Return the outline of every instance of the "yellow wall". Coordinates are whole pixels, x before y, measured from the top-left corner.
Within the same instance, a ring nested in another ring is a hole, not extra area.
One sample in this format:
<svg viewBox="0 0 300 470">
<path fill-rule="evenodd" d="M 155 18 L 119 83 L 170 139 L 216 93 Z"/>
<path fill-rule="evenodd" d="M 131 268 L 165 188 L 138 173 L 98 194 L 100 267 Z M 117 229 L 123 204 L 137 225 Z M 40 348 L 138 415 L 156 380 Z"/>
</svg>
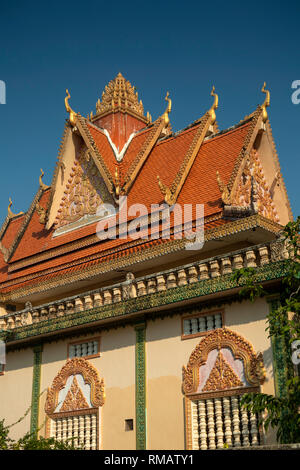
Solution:
<svg viewBox="0 0 300 470">
<path fill-rule="evenodd" d="M 22 417 L 31 405 L 33 368 L 33 353 L 32 349 L 25 349 L 9 353 L 6 355 L 6 362 L 4 375 L 0 376 L 0 419 L 5 418 L 5 424 L 9 425 L 17 421 Z M 13 439 L 17 439 L 30 430 L 30 410 L 25 419 L 15 426 L 11 427 L 10 436 Z"/>
</svg>

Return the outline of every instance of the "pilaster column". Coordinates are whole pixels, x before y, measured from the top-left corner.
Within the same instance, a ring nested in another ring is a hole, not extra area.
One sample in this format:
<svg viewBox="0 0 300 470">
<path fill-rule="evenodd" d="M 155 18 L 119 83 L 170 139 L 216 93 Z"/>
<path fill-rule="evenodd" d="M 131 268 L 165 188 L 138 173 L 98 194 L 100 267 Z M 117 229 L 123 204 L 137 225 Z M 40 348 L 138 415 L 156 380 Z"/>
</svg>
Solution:
<svg viewBox="0 0 300 470">
<path fill-rule="evenodd" d="M 37 435 L 39 426 L 39 410 L 40 388 L 41 375 L 42 355 L 43 346 L 39 345 L 33 348 L 34 357 L 33 360 L 33 377 L 32 390 L 31 413 L 30 432 Z"/>
<path fill-rule="evenodd" d="M 135 326 L 136 336 L 135 358 L 136 364 L 136 392 L 135 396 L 136 404 L 136 450 L 146 450 L 146 378 L 146 362 L 145 351 L 146 329 L 146 323 L 142 323 Z"/>
</svg>

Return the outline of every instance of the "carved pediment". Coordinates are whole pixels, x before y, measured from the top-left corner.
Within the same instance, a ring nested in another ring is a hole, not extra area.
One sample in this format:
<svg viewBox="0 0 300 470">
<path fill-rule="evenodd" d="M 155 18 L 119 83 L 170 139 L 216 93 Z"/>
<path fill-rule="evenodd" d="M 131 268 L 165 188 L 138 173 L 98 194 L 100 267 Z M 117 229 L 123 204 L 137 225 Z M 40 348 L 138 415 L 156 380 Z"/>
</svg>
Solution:
<svg viewBox="0 0 300 470">
<path fill-rule="evenodd" d="M 68 412 L 76 410 L 84 409 L 89 408 L 89 406 L 84 395 L 82 391 L 79 387 L 78 382 L 76 378 L 76 376 L 74 376 L 72 384 L 60 409 L 61 412 Z"/>
<path fill-rule="evenodd" d="M 232 368 L 225 359 L 222 353 L 219 352 L 216 360 L 203 389 L 201 390 L 204 392 L 209 391 L 224 390 L 236 387 L 241 387 L 244 385 Z"/>
</svg>

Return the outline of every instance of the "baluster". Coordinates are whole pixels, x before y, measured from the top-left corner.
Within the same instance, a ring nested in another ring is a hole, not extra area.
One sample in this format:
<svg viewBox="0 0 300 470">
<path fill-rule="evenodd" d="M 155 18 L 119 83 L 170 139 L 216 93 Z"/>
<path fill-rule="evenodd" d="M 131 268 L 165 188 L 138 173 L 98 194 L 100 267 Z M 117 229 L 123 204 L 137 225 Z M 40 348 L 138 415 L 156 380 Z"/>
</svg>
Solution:
<svg viewBox="0 0 300 470">
<path fill-rule="evenodd" d="M 259 444 L 258 439 L 258 433 L 256 416 L 254 413 L 250 413 L 250 426 L 251 444 L 253 446 L 255 446 Z"/>
<path fill-rule="evenodd" d="M 194 334 L 198 333 L 198 319 L 196 318 L 192 318 L 191 320 L 192 334 Z"/>
<path fill-rule="evenodd" d="M 22 326 L 21 317 L 19 314 L 16 314 L 15 317 L 15 327 L 20 327 Z"/>
<path fill-rule="evenodd" d="M 221 449 L 223 446 L 224 442 L 223 437 L 224 437 L 223 432 L 222 412 L 222 405 L 221 398 L 215 398 L 214 402 L 215 404 L 215 408 L 216 426 L 217 448 Z"/>
<path fill-rule="evenodd" d="M 120 302 L 122 299 L 121 289 L 119 288 L 114 288 L 113 291 L 113 299 L 114 303 Z"/>
<path fill-rule="evenodd" d="M 7 320 L 7 323 L 8 329 L 14 329 L 15 325 L 14 317 L 13 316 L 9 316 Z"/>
<path fill-rule="evenodd" d="M 40 313 L 40 320 L 43 321 L 48 320 L 49 316 L 48 309 L 46 308 L 41 308 Z"/>
<path fill-rule="evenodd" d="M 55 305 L 51 305 L 49 308 L 49 317 L 50 319 L 55 318 L 56 318 L 56 307 Z"/>
<path fill-rule="evenodd" d="M 157 277 L 156 275 L 157 283 L 157 291 L 160 292 L 165 291 L 166 289 L 166 283 L 165 279 L 163 275 L 158 275 Z"/>
<path fill-rule="evenodd" d="M 217 260 L 214 260 L 210 262 L 210 272 L 211 278 L 215 278 L 220 276 L 220 268 L 219 264 Z"/>
<path fill-rule="evenodd" d="M 206 263 L 204 263 L 199 265 L 200 279 L 201 280 L 205 280 L 209 279 L 208 267 Z"/>
<path fill-rule="evenodd" d="M 137 284 L 137 290 L 138 296 L 142 296 L 147 294 L 147 291 L 146 286 L 144 281 L 138 281 Z"/>
<path fill-rule="evenodd" d="M 69 348 L 69 358 L 71 358 L 76 357 L 75 348 L 75 346 L 74 345 L 70 345 Z"/>
<path fill-rule="evenodd" d="M 93 308 L 92 296 L 88 295 L 84 297 L 84 306 L 85 310 L 89 310 Z"/>
<path fill-rule="evenodd" d="M 58 420 L 53 421 L 53 423 L 56 423 L 56 439 L 59 441 L 61 441 L 63 436 L 62 435 L 62 420 L 60 419 L 56 419 Z"/>
<path fill-rule="evenodd" d="M 187 278 L 186 273 L 184 269 L 182 269 L 178 271 L 178 286 L 182 286 L 187 285 Z"/>
<path fill-rule="evenodd" d="M 82 342 L 81 347 L 82 353 L 81 351 L 82 356 L 87 356 L 88 350 L 88 348 L 87 343 L 83 343 Z"/>
<path fill-rule="evenodd" d="M 112 303 L 112 295 L 110 291 L 109 290 L 105 290 L 104 293 L 104 305 L 107 305 Z"/>
<path fill-rule="evenodd" d="M 202 315 L 202 316 L 199 317 L 199 332 L 203 332 L 207 330 L 207 326 L 206 317 Z"/>
<path fill-rule="evenodd" d="M 78 447 L 79 441 L 79 420 L 78 416 L 74 416 L 73 419 L 73 425 L 74 435 L 73 433 L 74 441 L 74 446 L 77 447 Z"/>
<path fill-rule="evenodd" d="M 188 319 L 186 319 L 183 321 L 184 335 L 190 335 L 191 333 L 191 329 L 190 320 Z"/>
<path fill-rule="evenodd" d="M 243 407 L 241 410 L 241 414 L 242 432 L 242 445 L 246 447 L 247 447 L 250 445 L 249 438 L 248 419 L 248 415 L 247 410 L 246 411 Z"/>
<path fill-rule="evenodd" d="M 269 255 L 268 248 L 265 246 L 259 248 L 260 261 L 260 265 L 262 266 L 269 263 Z"/>
<path fill-rule="evenodd" d="M 214 329 L 214 315 L 208 315 L 206 318 L 207 322 L 207 326 L 206 328 L 207 330 L 211 330 Z"/>
<path fill-rule="evenodd" d="M 38 310 L 34 310 L 32 313 L 32 322 L 34 323 L 38 323 L 40 318 L 39 319 L 40 315 L 40 314 Z"/>
<path fill-rule="evenodd" d="M 71 314 L 74 313 L 74 303 L 70 301 L 68 301 L 66 305 L 67 310 L 67 314 Z"/>
<path fill-rule="evenodd" d="M 58 309 L 57 316 L 60 317 L 64 316 L 65 312 L 65 305 L 63 304 L 59 304 Z"/>
<path fill-rule="evenodd" d="M 230 274 L 232 273 L 232 269 L 231 262 L 230 258 L 226 257 L 228 258 L 224 258 L 221 260 L 222 264 L 222 273 L 223 275 Z"/>
<path fill-rule="evenodd" d="M 197 403 L 193 401 L 191 401 L 191 410 L 192 430 L 192 446 L 193 450 L 199 450 L 199 443 L 198 424 L 198 418 L 197 407 Z"/>
<path fill-rule="evenodd" d="M 103 305 L 103 300 L 100 292 L 94 294 L 94 307 L 99 307 Z"/>
<path fill-rule="evenodd" d="M 177 286 L 177 282 L 175 274 L 173 272 L 169 274 L 168 273 L 167 280 L 167 287 L 168 289 L 175 288 Z"/>
<path fill-rule="evenodd" d="M 147 290 L 148 294 L 151 294 L 156 292 L 156 281 L 153 277 L 152 279 L 149 279 L 147 283 Z"/>
<path fill-rule="evenodd" d="M 230 406 L 230 400 L 228 397 L 224 397 L 223 400 L 224 419 L 225 433 L 225 440 L 226 444 L 230 447 L 232 446 L 232 436 L 231 425 Z"/>
<path fill-rule="evenodd" d="M 232 415 L 233 431 L 234 443 L 234 447 L 240 446 L 241 445 L 240 436 L 240 426 L 239 413 L 239 409 L 237 397 L 233 396 L 232 398 L 231 396 Z"/>
<path fill-rule="evenodd" d="M 246 252 L 246 265 L 249 269 L 249 267 L 253 268 L 257 267 L 256 260 L 256 256 L 253 250 L 250 250 Z"/>
<path fill-rule="evenodd" d="M 222 316 L 219 312 L 219 314 L 216 314 L 214 315 L 215 325 L 216 330 L 217 328 L 221 328 L 222 326 Z"/>
<path fill-rule="evenodd" d="M 67 439 L 69 446 L 72 442 L 73 432 L 73 421 L 71 416 L 70 415 L 67 419 Z"/>
<path fill-rule="evenodd" d="M 206 417 L 205 402 L 204 400 L 200 400 L 199 402 L 198 400 L 199 419 L 200 431 L 200 443 L 201 441 L 200 448 L 202 450 L 207 450 L 207 442 L 206 423 Z"/>
<path fill-rule="evenodd" d="M 215 440 L 215 432 L 214 413 L 214 408 L 213 401 L 212 399 L 208 399 L 206 400 L 207 408 L 208 428 L 209 450 L 210 449 L 216 449 Z"/>
<path fill-rule="evenodd" d="M 5 330 L 7 329 L 7 324 L 5 318 L 0 318 L 0 329 Z"/>
<path fill-rule="evenodd" d="M 97 448 L 97 419 L 95 414 L 94 413 L 91 417 L 91 430 L 92 428 L 91 437 L 91 448 L 92 450 L 96 450 Z"/>
<path fill-rule="evenodd" d="M 90 450 L 90 444 L 91 438 L 90 433 L 91 435 L 90 422 L 90 416 L 91 415 L 87 414 L 85 416 L 85 448 L 86 450 Z"/>
<path fill-rule="evenodd" d="M 84 421 L 84 417 L 85 416 L 81 415 L 79 417 L 79 444 L 81 448 L 84 448 L 84 443 L 85 445 L 84 438 L 84 430 L 85 426 Z"/>
<path fill-rule="evenodd" d="M 198 282 L 198 274 L 197 270 L 195 266 L 193 266 L 188 269 L 188 276 L 190 285 L 192 283 Z"/>
<path fill-rule="evenodd" d="M 62 421 L 62 439 L 65 443 L 67 436 L 67 418 L 63 418 Z"/>
<path fill-rule="evenodd" d="M 243 257 L 240 255 L 235 255 L 233 258 L 233 267 L 235 270 L 239 270 L 239 269 L 243 268 Z"/>
<path fill-rule="evenodd" d="M 83 302 L 81 298 L 80 299 L 79 297 L 75 299 L 75 312 L 79 312 L 84 310 Z"/>
</svg>

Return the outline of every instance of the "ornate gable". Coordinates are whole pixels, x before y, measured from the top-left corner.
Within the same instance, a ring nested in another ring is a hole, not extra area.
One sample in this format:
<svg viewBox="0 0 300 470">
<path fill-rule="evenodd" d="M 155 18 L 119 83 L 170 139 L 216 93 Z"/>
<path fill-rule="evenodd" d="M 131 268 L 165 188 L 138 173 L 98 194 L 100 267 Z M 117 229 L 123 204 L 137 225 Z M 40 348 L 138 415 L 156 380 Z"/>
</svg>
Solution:
<svg viewBox="0 0 300 470">
<path fill-rule="evenodd" d="M 68 412 L 76 410 L 84 409 L 89 408 L 89 406 L 85 397 L 83 393 L 79 387 L 78 382 L 76 378 L 76 376 L 74 376 L 72 384 L 60 409 L 60 412 Z"/>
<path fill-rule="evenodd" d="M 225 359 L 221 351 L 219 351 L 217 358 L 208 378 L 202 390 L 203 392 L 219 390 L 223 390 L 236 387 L 242 387 L 243 383 Z"/>
</svg>

